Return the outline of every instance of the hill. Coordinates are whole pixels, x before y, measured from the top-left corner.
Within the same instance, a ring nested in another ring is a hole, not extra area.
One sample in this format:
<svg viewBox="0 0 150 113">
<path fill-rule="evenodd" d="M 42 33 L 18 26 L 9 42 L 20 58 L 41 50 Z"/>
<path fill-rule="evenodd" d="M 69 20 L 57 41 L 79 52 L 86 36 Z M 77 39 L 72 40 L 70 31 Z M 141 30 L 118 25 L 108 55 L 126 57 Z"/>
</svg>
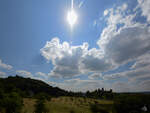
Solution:
<svg viewBox="0 0 150 113">
<path fill-rule="evenodd" d="M 66 91 L 63 90 L 57 87 L 53 87 L 40 80 L 37 80 L 29 78 L 25 78 L 18 76 L 16 76 L 14 77 L 11 76 L 7 78 L 0 78 L 0 88 L 4 89 L 4 91 L 10 93 L 8 92 L 12 92 L 12 90 L 17 90 L 24 93 L 24 95 L 28 96 L 32 96 L 40 93 L 44 93 L 52 96 L 62 96 L 66 94 Z"/>
</svg>

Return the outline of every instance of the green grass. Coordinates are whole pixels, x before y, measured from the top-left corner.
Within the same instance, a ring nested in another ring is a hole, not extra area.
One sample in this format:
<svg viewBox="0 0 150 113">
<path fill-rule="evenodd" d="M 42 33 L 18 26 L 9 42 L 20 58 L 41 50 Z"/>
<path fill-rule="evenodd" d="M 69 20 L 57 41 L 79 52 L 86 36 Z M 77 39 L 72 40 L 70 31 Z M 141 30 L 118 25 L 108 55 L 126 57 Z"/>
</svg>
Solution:
<svg viewBox="0 0 150 113">
<path fill-rule="evenodd" d="M 61 97 L 57 98 L 52 98 L 51 101 L 46 101 L 46 106 L 49 110 L 49 113 L 92 113 L 90 109 L 90 105 L 93 104 L 97 104 L 101 107 L 100 108 L 105 110 L 109 112 L 110 113 L 111 113 L 113 108 L 112 109 L 113 105 L 113 101 L 103 100 L 99 100 L 87 98 L 75 97 Z M 35 99 L 24 99 L 24 104 L 23 111 L 21 112 L 26 113 L 33 113 L 34 111 L 34 105 L 36 101 Z"/>
</svg>

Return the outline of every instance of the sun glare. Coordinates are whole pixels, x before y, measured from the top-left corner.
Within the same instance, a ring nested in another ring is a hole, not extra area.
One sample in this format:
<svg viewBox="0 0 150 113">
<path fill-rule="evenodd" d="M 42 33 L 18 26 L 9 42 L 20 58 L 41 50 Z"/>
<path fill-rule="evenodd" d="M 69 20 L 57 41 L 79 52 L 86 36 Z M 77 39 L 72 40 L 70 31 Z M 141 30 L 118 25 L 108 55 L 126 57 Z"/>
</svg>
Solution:
<svg viewBox="0 0 150 113">
<path fill-rule="evenodd" d="M 73 27 L 77 21 L 77 16 L 76 12 L 72 9 L 72 10 L 68 12 L 67 19 L 67 20 L 71 27 Z"/>
</svg>

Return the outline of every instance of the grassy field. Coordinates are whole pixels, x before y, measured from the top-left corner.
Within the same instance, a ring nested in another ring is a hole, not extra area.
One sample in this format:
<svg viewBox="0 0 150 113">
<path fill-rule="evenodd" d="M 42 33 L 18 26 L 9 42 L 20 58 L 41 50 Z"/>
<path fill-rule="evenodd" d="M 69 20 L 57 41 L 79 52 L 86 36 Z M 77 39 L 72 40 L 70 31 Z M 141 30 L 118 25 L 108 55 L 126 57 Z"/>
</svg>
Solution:
<svg viewBox="0 0 150 113">
<path fill-rule="evenodd" d="M 60 97 L 58 98 L 52 98 L 51 101 L 46 101 L 46 106 L 49 110 L 49 113 L 92 113 L 90 107 L 91 104 L 99 104 L 101 107 L 103 109 L 109 113 L 112 113 L 113 105 L 113 101 L 101 100 L 91 99 L 87 98 L 75 97 Z M 35 99 L 31 99 L 25 98 L 24 101 L 24 105 L 22 113 L 33 113 L 34 111 L 34 105 L 36 101 Z"/>
</svg>

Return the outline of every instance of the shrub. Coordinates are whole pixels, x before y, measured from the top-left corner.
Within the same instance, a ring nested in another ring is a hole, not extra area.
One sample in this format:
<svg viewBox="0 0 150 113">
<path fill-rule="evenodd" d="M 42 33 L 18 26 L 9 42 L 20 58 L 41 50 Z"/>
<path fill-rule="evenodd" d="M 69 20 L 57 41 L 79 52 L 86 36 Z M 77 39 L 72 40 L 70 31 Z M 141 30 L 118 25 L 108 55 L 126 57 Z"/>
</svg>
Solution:
<svg viewBox="0 0 150 113">
<path fill-rule="evenodd" d="M 120 95 L 116 100 L 115 98 L 114 104 L 114 108 L 115 108 L 117 113 L 139 113 L 143 112 L 141 110 L 141 108 L 145 105 L 150 105 L 149 102 L 150 104 L 150 101 L 146 95 L 139 95 L 141 94 L 137 95 L 131 95 L 128 94 L 124 95 Z"/>
<path fill-rule="evenodd" d="M 20 97 L 18 93 L 14 92 L 13 92 L 9 94 L 3 94 L 3 97 L 1 94 L 2 97 L 0 101 L 0 104 L 1 112 L 4 111 L 6 112 L 4 113 L 20 113 L 21 109 L 23 105 L 23 99 Z"/>
<path fill-rule="evenodd" d="M 45 99 L 39 99 L 36 101 L 35 108 L 35 113 L 48 113 L 49 110 L 46 108 L 45 103 Z"/>
<path fill-rule="evenodd" d="M 92 104 L 91 103 L 90 108 L 92 112 L 93 113 L 109 113 L 107 111 L 99 107 L 101 106 L 98 104 Z"/>
<path fill-rule="evenodd" d="M 75 113 L 72 109 L 70 112 L 71 113 Z"/>
</svg>

